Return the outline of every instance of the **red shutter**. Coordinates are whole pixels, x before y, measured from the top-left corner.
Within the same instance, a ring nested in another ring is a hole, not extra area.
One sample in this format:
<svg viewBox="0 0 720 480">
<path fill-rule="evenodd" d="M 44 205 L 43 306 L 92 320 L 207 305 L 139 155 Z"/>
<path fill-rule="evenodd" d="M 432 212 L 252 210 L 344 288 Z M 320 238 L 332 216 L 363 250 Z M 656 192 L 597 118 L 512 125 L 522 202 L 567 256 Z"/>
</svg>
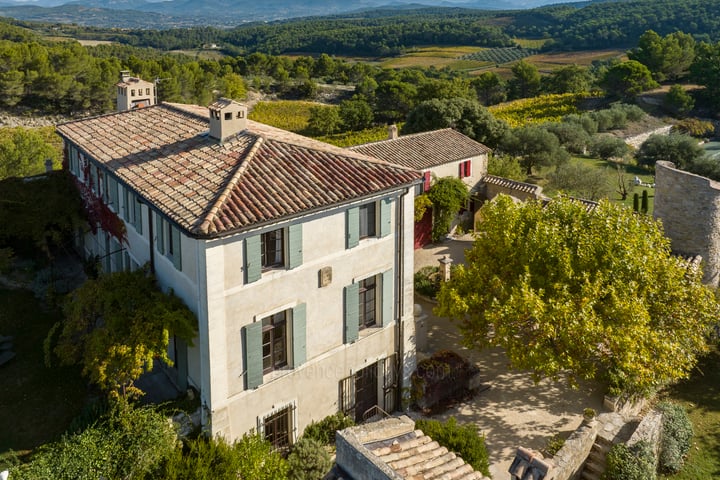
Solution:
<svg viewBox="0 0 720 480">
<path fill-rule="evenodd" d="M 430 189 L 431 179 L 431 173 L 430 171 L 426 171 L 425 173 L 424 171 L 424 178 L 423 191 L 426 192 Z"/>
<path fill-rule="evenodd" d="M 459 165 L 459 171 L 460 169 L 459 176 L 461 178 L 463 178 L 471 176 L 471 168 L 472 164 L 470 159 L 466 161 L 462 162 Z"/>
</svg>

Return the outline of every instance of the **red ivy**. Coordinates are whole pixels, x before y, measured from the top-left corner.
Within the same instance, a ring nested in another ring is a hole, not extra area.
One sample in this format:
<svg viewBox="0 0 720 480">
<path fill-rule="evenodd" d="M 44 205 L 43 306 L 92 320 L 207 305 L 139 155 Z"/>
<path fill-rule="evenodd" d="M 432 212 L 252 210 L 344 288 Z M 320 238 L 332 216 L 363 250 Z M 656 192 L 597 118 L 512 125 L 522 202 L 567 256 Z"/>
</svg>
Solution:
<svg viewBox="0 0 720 480">
<path fill-rule="evenodd" d="M 75 182 L 82 198 L 84 206 L 92 232 L 96 235 L 98 227 L 116 238 L 121 243 L 126 242 L 126 231 L 124 222 L 117 216 L 93 190 L 90 184 L 81 182 L 77 177 L 73 176 Z M 91 181 L 89 161 L 83 167 L 84 178 Z"/>
</svg>

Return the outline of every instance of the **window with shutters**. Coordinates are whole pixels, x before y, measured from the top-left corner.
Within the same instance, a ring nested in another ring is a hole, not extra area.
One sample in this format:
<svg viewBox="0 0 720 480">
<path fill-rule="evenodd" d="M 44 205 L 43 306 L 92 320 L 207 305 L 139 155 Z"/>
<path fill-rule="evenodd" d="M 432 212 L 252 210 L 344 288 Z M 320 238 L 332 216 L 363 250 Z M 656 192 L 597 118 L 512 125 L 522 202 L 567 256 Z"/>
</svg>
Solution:
<svg viewBox="0 0 720 480">
<path fill-rule="evenodd" d="M 302 303 L 291 308 L 263 316 L 256 321 L 243 327 L 242 334 L 246 389 L 256 388 L 269 379 L 274 379 L 272 373 L 278 370 L 286 370 L 299 367 L 306 362 L 306 304 Z M 263 377 L 270 373 L 270 377 Z"/>
<path fill-rule="evenodd" d="M 157 214 L 155 216 L 156 240 L 156 249 L 170 260 L 177 270 L 182 270 L 182 253 L 181 234 L 179 228 Z"/>
<path fill-rule="evenodd" d="M 288 353 L 287 332 L 287 311 L 282 311 L 262 320 L 262 344 L 263 366 L 263 373 L 267 373 L 280 368 L 287 366 Z"/>
<path fill-rule="evenodd" d="M 302 224 L 295 224 L 287 227 L 272 230 L 246 238 L 244 243 L 245 249 L 244 262 L 246 283 L 252 283 L 262 278 L 263 273 L 271 270 L 288 269 L 294 269 L 302 264 L 303 253 Z"/>
<path fill-rule="evenodd" d="M 392 199 L 385 199 L 375 202 L 369 202 L 359 206 L 349 208 L 346 212 L 346 248 L 352 248 L 358 245 L 360 240 L 377 237 L 385 237 L 391 234 L 391 208 L 393 201 Z"/>
<path fill-rule="evenodd" d="M 138 197 L 129 189 L 125 188 L 123 194 L 123 216 L 127 224 L 131 224 L 140 236 L 143 232 L 142 213 L 142 205 L 139 201 Z"/>
<path fill-rule="evenodd" d="M 470 177 L 472 174 L 472 162 L 471 160 L 467 160 L 462 162 L 459 164 L 459 178 L 463 178 Z"/>
<path fill-rule="evenodd" d="M 390 324 L 394 319 L 394 283 L 393 270 L 391 269 L 382 273 L 359 280 L 345 287 L 344 292 L 344 343 L 351 343 L 359 339 L 359 331 L 375 327 L 384 327 Z"/>
</svg>

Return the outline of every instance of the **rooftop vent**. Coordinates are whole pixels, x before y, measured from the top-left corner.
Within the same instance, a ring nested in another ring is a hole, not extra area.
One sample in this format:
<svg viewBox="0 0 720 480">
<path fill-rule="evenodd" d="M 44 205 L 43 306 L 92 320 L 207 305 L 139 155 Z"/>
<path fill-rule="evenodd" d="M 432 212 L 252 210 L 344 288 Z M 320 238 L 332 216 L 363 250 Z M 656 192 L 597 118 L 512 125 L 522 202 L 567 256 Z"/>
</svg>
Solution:
<svg viewBox="0 0 720 480">
<path fill-rule="evenodd" d="M 209 110 L 210 126 L 209 136 L 222 142 L 247 128 L 247 106 L 226 98 L 221 98 L 208 106 Z"/>
</svg>

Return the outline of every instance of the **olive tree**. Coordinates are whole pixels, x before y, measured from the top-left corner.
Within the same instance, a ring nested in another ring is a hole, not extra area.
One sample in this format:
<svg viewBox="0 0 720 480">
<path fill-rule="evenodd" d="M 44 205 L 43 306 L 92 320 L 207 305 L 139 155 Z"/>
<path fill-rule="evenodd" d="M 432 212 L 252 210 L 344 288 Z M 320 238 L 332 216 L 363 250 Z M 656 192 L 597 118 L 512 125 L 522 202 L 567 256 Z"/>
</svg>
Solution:
<svg viewBox="0 0 720 480">
<path fill-rule="evenodd" d="M 536 378 L 567 376 L 570 380 L 595 379 L 609 382 L 612 393 L 646 394 L 658 386 L 689 376 L 698 355 L 706 351 L 708 336 L 720 313 L 720 308 L 713 292 L 701 283 L 702 273 L 671 253 L 669 240 L 664 237 L 660 224 L 647 215 L 635 215 L 630 209 L 603 201 L 594 209 L 570 199 L 560 199 L 545 205 L 540 202 L 514 203 L 508 196 L 501 196 L 483 206 L 473 246 L 466 253 L 466 264 L 457 267 L 451 280 L 441 288 L 435 313 L 458 322 L 465 346 L 473 348 L 504 347 L 512 367 L 531 370 Z"/>
</svg>

